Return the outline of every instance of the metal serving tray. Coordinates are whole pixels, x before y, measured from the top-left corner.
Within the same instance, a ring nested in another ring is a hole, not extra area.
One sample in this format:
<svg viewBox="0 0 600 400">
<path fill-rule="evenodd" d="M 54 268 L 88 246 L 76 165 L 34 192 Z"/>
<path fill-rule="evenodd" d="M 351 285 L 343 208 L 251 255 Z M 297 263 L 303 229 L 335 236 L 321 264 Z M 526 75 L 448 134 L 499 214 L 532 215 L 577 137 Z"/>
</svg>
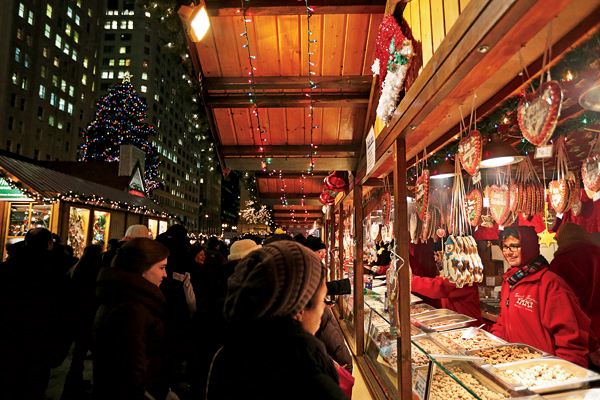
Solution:
<svg viewBox="0 0 600 400">
<path fill-rule="evenodd" d="M 422 301 L 422 299 L 416 296 L 411 294 L 411 304 L 414 304 Z"/>
<path fill-rule="evenodd" d="M 426 353 L 433 355 L 453 355 L 454 353 L 438 342 L 434 339 L 426 336 L 422 337 L 416 338 L 411 338 L 411 345 L 415 344 L 420 347 L 422 342 L 428 342 L 433 345 L 439 348 L 443 352 Z M 414 368 L 420 367 L 424 365 L 428 365 L 429 361 L 427 364 L 419 365 L 418 366 L 413 364 Z M 421 352 L 417 347 L 415 351 Z"/>
<path fill-rule="evenodd" d="M 518 391 L 528 389 L 537 394 L 542 394 L 582 388 L 587 387 L 590 382 L 600 380 L 600 374 L 596 373 L 557 357 L 549 357 L 551 358 L 521 361 L 495 366 L 489 368 L 490 372 L 496 375 L 500 379 L 512 386 Z M 562 369 L 575 375 L 578 379 L 540 386 L 536 386 L 528 387 L 522 384 L 510 380 L 498 375 L 498 372 L 509 370 L 519 370 L 523 368 L 529 368 L 538 366 L 542 363 L 546 364 L 549 366 L 554 366 L 559 365 Z"/>
<path fill-rule="evenodd" d="M 457 314 L 455 311 L 447 309 L 435 309 L 433 310 L 411 316 L 411 318 L 416 319 L 416 320 L 421 322 L 429 319 L 441 317 L 453 314 Z"/>
<path fill-rule="evenodd" d="M 588 393 L 593 393 L 600 396 L 600 389 L 583 389 L 585 390 L 580 390 L 561 393 L 548 395 L 544 395 L 544 399 L 551 400 L 583 400 Z"/>
<path fill-rule="evenodd" d="M 415 318 L 415 316 L 428 312 L 434 311 L 438 309 L 425 303 L 414 305 L 410 307 L 412 311 L 418 308 L 418 312 L 411 314 L 410 315 L 411 318 Z"/>
<path fill-rule="evenodd" d="M 446 331 L 459 328 L 467 327 L 471 326 L 478 321 L 474 318 L 460 314 L 453 314 L 440 317 L 426 320 L 422 322 L 422 325 L 429 329 L 436 331 Z M 430 326 L 437 323 L 447 323 L 447 324 L 436 326 L 434 327 Z"/>
<path fill-rule="evenodd" d="M 441 339 L 440 341 L 440 337 L 451 333 L 463 333 L 466 329 L 460 329 L 444 332 L 440 332 L 429 334 L 436 340 L 451 350 L 454 351 L 451 347 L 445 345 L 445 344 Z M 484 330 L 480 330 L 481 333 L 485 335 L 491 340 L 495 341 L 499 344 L 504 344 L 508 343 L 504 340 Z M 461 354 L 465 354 L 468 349 L 458 349 L 455 351 Z M 491 347 L 490 345 L 485 347 Z M 480 348 L 475 349 L 470 350 L 476 350 Z"/>
<path fill-rule="evenodd" d="M 494 349 L 509 346 L 515 346 L 519 348 L 527 348 L 531 352 L 537 352 L 541 353 L 541 356 L 530 360 L 538 360 L 545 357 L 552 357 L 552 355 L 527 344 L 517 343 L 508 343 L 506 344 L 502 344 L 495 346 L 488 347 L 480 349 L 473 350 L 469 350 L 465 351 L 465 355 L 470 356 L 479 357 L 479 353 L 484 350 L 490 349 Z M 486 365 L 500 366 L 506 364 L 510 363 L 490 364 L 486 360 Z M 521 360 L 524 361 L 531 361 L 529 360 Z"/>
</svg>

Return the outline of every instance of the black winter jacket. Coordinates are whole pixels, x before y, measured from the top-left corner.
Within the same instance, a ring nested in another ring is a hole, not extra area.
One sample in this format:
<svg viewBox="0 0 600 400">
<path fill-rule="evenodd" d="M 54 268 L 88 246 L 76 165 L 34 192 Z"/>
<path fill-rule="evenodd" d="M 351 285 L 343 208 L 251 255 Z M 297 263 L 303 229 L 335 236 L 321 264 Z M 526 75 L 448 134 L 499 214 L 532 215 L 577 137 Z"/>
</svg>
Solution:
<svg viewBox="0 0 600 400">
<path fill-rule="evenodd" d="M 333 315 L 329 307 L 325 307 L 322 317 L 319 329 L 315 334 L 315 337 L 321 341 L 325 346 L 327 352 L 340 366 L 344 366 L 351 374 L 353 369 L 352 356 L 345 342 L 340 328 L 337 321 Z"/>
<path fill-rule="evenodd" d="M 97 293 L 100 304 L 94 323 L 94 334 L 95 344 L 93 376 L 94 382 L 94 399 L 129 400 L 145 399 L 144 394 L 146 390 L 157 399 L 165 398 L 168 389 L 166 370 L 167 345 L 165 332 L 164 315 L 166 303 L 164 296 L 159 288 L 137 273 L 115 268 L 103 268 L 99 274 Z"/>
<path fill-rule="evenodd" d="M 321 399 L 349 399 L 340 389 L 338 376 L 332 361 L 325 351 L 323 344 L 312 335 L 304 330 L 299 322 L 291 318 L 281 317 L 274 317 L 233 328 L 234 336 L 221 349 L 215 357 L 209 379 L 207 400 L 234 399 L 286 399 L 290 400 Z"/>
</svg>

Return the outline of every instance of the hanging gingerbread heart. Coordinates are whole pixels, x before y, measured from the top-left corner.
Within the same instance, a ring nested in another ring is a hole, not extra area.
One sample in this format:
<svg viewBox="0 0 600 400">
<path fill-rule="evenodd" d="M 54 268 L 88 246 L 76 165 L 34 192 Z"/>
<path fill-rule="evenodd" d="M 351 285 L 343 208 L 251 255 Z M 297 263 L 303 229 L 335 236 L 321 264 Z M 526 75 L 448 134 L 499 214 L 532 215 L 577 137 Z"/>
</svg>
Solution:
<svg viewBox="0 0 600 400">
<path fill-rule="evenodd" d="M 519 187 L 518 185 L 514 183 L 510 185 L 510 208 L 511 212 L 516 213 L 517 208 L 519 201 L 519 195 L 520 195 L 519 191 Z"/>
<path fill-rule="evenodd" d="M 573 203 L 571 207 L 571 211 L 573 216 L 577 217 L 581 214 L 582 206 L 580 190 L 576 188 L 575 192 L 576 192 Z"/>
<path fill-rule="evenodd" d="M 560 180 L 551 181 L 549 184 L 549 189 L 550 203 L 553 209 L 558 213 L 564 212 L 567 204 L 567 194 L 568 188 L 567 183 L 565 179 L 558 179 Z"/>
<path fill-rule="evenodd" d="M 483 195 L 479 189 L 474 189 L 471 193 L 465 196 L 465 206 L 468 218 L 471 226 L 477 226 L 481 223 L 481 219 L 483 207 Z"/>
<path fill-rule="evenodd" d="M 507 219 L 509 215 L 510 211 L 510 200 L 509 189 L 507 185 L 497 186 L 499 185 L 492 185 L 489 189 L 489 193 L 490 211 L 495 220 L 498 225 L 502 225 Z"/>
<path fill-rule="evenodd" d="M 417 210 L 420 219 L 423 220 L 425 219 L 425 214 L 427 213 L 429 192 L 429 170 L 425 169 L 422 174 L 417 180 L 415 190 L 415 198 Z"/>
<path fill-rule="evenodd" d="M 591 155 L 584 160 L 582 166 L 582 178 L 586 189 L 592 192 L 597 192 L 600 188 L 600 154 L 596 153 Z"/>
<path fill-rule="evenodd" d="M 419 228 L 420 220 L 417 215 L 416 213 L 411 213 L 409 221 L 409 228 L 412 242 L 415 243 L 418 237 Z"/>
<path fill-rule="evenodd" d="M 561 109 L 563 95 L 559 85 L 555 80 L 542 84 L 538 90 L 530 94 L 526 94 L 519 104 L 517 114 L 518 123 L 523 135 L 528 141 L 536 146 L 544 145 L 550 138 L 556 126 Z"/>
<path fill-rule="evenodd" d="M 471 175 L 475 175 L 479 170 L 482 154 L 482 138 L 480 132 L 477 130 L 473 130 L 464 138 L 460 140 L 459 147 L 459 157 L 462 167 Z"/>
</svg>

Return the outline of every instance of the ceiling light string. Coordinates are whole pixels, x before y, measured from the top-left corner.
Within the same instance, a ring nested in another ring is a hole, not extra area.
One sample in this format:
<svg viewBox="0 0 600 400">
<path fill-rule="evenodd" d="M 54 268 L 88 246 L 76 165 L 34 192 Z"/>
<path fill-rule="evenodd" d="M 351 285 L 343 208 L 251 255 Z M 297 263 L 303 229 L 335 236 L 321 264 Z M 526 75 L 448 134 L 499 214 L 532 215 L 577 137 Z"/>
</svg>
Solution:
<svg viewBox="0 0 600 400">
<path fill-rule="evenodd" d="M 251 55 L 247 24 L 253 20 L 247 18 L 245 12 L 244 2 L 250 0 L 241 0 L 241 8 L 245 31 L 239 35 L 245 37 L 247 43 L 242 47 L 247 49 L 250 70 L 248 73 L 249 77 L 248 82 L 251 86 L 251 90 L 248 94 L 250 98 L 250 102 L 254 108 L 253 113 L 257 121 L 257 126 L 256 130 L 258 131 L 260 142 L 259 149 L 261 161 L 261 167 L 264 173 L 267 171 L 267 165 L 271 163 L 271 158 L 265 156 L 264 146 L 268 140 L 262 136 L 266 132 L 261 126 L 257 103 L 256 102 L 256 92 L 254 71 L 256 70 L 252 62 L 258 57 Z M 254 133 L 254 128 L 252 125 L 252 118 L 251 120 L 251 128 Z"/>
<path fill-rule="evenodd" d="M 315 163 L 314 157 L 317 153 L 313 138 L 314 129 L 318 129 L 318 126 L 314 126 L 314 118 L 313 97 L 312 99 L 313 89 L 317 89 L 317 86 L 312 79 L 312 75 L 316 75 L 312 68 L 314 64 L 311 60 L 311 55 L 314 55 L 311 51 L 311 43 L 316 43 L 318 40 L 311 40 L 312 32 L 310 26 L 310 19 L 314 10 L 308 4 L 308 0 L 305 0 L 307 15 L 307 42 L 308 60 L 309 82 L 309 91 L 308 96 L 310 100 L 310 137 L 311 147 L 309 156 L 310 158 L 310 168 L 307 170 L 308 174 L 313 175 Z"/>
</svg>

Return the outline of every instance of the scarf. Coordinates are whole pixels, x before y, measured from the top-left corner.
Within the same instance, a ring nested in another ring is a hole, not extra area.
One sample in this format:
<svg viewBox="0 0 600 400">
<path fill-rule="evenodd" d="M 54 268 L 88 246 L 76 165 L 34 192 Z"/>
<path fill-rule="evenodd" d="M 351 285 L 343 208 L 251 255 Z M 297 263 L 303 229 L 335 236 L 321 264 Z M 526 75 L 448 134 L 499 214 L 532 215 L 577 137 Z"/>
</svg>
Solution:
<svg viewBox="0 0 600 400">
<path fill-rule="evenodd" d="M 527 276 L 533 274 L 539 270 L 542 266 L 547 265 L 547 260 L 542 256 L 540 255 L 534 259 L 532 263 L 525 266 L 516 271 L 512 276 L 507 279 L 509 285 L 509 289 L 512 290 L 515 285 L 521 280 Z"/>
</svg>

